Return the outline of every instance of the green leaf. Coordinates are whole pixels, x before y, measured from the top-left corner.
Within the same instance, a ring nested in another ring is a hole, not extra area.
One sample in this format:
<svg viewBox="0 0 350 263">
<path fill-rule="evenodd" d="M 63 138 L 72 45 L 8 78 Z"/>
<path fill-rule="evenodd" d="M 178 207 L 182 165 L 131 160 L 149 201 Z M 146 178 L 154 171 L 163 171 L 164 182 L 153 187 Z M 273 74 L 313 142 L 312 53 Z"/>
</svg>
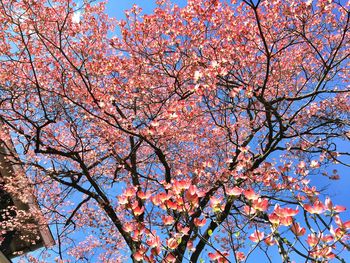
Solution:
<svg viewBox="0 0 350 263">
<path fill-rule="evenodd" d="M 208 235 L 210 236 L 214 233 L 213 232 L 210 228 L 208 231 Z"/>
<path fill-rule="evenodd" d="M 221 211 L 220 207 L 214 207 L 213 209 L 214 213 L 217 213 L 221 212 Z"/>
</svg>

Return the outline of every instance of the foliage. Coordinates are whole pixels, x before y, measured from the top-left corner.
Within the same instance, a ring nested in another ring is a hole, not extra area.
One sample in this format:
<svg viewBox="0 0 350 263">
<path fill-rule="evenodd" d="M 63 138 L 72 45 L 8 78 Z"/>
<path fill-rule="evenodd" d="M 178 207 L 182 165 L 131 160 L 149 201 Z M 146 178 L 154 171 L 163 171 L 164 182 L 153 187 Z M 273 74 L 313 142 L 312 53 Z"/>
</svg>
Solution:
<svg viewBox="0 0 350 263">
<path fill-rule="evenodd" d="M 0 10 L 1 27 L 0 110 L 1 120 L 9 130 L 21 158 L 15 157 L 16 162 L 21 162 L 33 185 L 39 203 L 56 237 L 57 261 L 64 262 L 70 260 L 116 262 L 130 256 L 134 262 L 198 262 L 208 257 L 217 262 L 242 262 L 258 249 L 268 259 L 277 249 L 283 262 L 302 258 L 308 262 L 322 262 L 332 259 L 341 261 L 344 249 L 349 249 L 348 233 L 350 224 L 340 217 L 345 207 L 335 205 L 311 184 L 309 175 L 322 173 L 332 179 L 338 179 L 337 173 L 325 174 L 327 164 L 343 162 L 336 145 L 343 140 L 349 140 L 349 77 L 350 19 L 349 6 L 335 1 L 322 0 L 305 2 L 298 0 L 252 1 L 189 0 L 184 9 L 162 0 L 152 15 L 141 15 L 141 10 L 136 6 L 126 13 L 127 20 L 115 22 L 105 14 L 103 3 L 92 4 L 87 2 L 80 8 L 69 0 L 46 1 L 2 0 Z M 19 175 L 15 175 L 5 183 L 8 192 L 24 191 L 18 184 Z M 121 36 L 111 38 L 110 33 L 117 25 Z"/>
</svg>

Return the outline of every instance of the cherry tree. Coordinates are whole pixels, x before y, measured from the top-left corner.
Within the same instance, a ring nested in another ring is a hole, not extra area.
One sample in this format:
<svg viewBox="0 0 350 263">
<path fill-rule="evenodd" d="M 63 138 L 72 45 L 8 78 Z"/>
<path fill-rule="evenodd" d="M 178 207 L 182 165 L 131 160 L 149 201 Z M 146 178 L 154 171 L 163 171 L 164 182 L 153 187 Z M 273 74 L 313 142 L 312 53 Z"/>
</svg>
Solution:
<svg viewBox="0 0 350 263">
<path fill-rule="evenodd" d="M 329 0 L 305 1 L 296 0 L 252 1 L 189 0 L 183 9 L 170 2 L 159 0 L 153 14 L 142 15 L 142 10 L 136 6 L 126 12 L 126 20 L 115 21 L 106 15 L 103 3 L 84 2 L 81 6 L 69 0 L 2 0 L 0 10 L 1 27 L 0 112 L 3 139 L 10 134 L 19 154 L 8 159 L 24 168 L 43 213 L 42 222 L 50 224 L 57 244 L 52 250 L 57 262 L 87 261 L 116 262 L 130 259 L 134 262 L 247 262 L 255 253 L 269 261 L 274 253 L 284 262 L 301 259 L 306 262 L 344 261 L 349 247 L 350 222 L 343 217 L 345 207 L 336 204 L 310 180 L 312 175 L 325 176 L 332 180 L 339 178 L 337 171 L 327 173 L 327 167 L 334 164 L 349 166 L 346 162 L 347 153 L 339 151 L 339 144 L 349 141 L 350 15 L 349 3 Z M 22 184 L 20 175 L 14 174 L 2 187 L 25 201 L 29 183 Z M 117 28 L 119 35 L 110 37 Z"/>
</svg>

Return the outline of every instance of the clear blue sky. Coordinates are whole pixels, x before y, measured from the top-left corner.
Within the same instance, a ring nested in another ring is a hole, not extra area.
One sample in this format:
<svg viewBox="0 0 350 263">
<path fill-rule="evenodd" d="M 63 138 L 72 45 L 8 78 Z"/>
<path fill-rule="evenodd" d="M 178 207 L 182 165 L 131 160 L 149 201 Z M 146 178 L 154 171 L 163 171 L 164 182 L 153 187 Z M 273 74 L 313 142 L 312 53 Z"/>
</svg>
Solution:
<svg viewBox="0 0 350 263">
<path fill-rule="evenodd" d="M 107 12 L 110 16 L 115 17 L 118 19 L 120 19 L 124 17 L 124 10 L 130 9 L 133 5 L 134 4 L 135 4 L 143 8 L 145 14 L 146 13 L 151 13 L 153 9 L 156 5 L 155 4 L 156 0 L 109 0 L 107 6 Z M 171 2 L 178 4 L 179 6 L 183 6 L 185 5 L 187 1 L 183 0 L 174 0 Z"/>
</svg>

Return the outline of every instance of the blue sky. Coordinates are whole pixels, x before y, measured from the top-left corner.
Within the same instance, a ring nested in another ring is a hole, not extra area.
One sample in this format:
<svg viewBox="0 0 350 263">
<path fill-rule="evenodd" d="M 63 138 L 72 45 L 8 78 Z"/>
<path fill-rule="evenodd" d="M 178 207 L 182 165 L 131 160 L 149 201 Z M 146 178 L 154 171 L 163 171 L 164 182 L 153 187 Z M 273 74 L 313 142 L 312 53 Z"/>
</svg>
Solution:
<svg viewBox="0 0 350 263">
<path fill-rule="evenodd" d="M 118 19 L 120 19 L 124 17 L 124 10 L 130 9 L 133 5 L 134 4 L 135 4 L 143 8 L 144 13 L 151 13 L 153 9 L 156 5 L 155 2 L 157 1 L 153 0 L 109 0 L 107 6 L 107 12 L 110 16 L 115 17 Z M 174 0 L 176 1 L 171 1 L 181 6 L 185 5 L 187 1 L 183 0 Z"/>
</svg>

